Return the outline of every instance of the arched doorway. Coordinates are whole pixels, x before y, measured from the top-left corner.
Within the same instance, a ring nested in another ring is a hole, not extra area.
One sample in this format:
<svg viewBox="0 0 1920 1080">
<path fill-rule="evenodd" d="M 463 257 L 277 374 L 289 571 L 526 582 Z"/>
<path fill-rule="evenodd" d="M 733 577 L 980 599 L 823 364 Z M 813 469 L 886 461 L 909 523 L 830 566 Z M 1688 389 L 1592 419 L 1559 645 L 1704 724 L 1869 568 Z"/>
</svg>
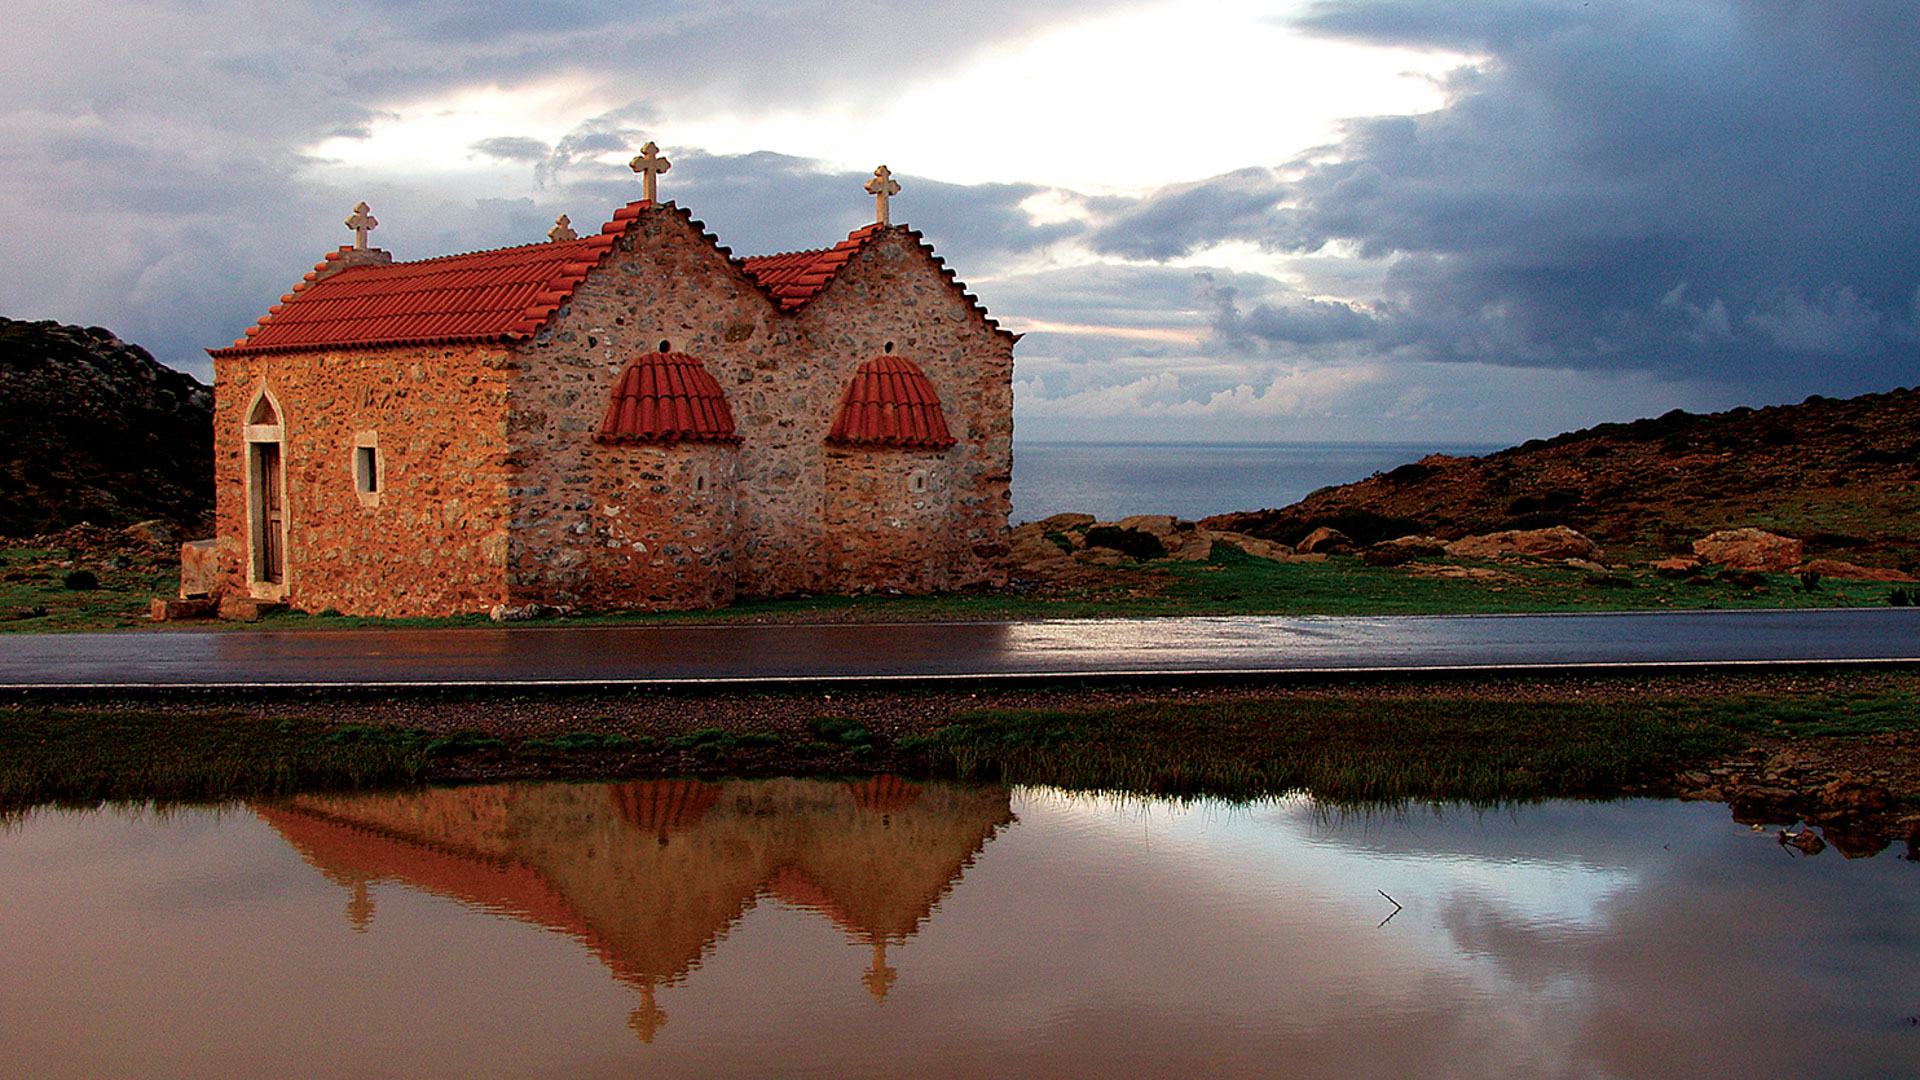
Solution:
<svg viewBox="0 0 1920 1080">
<path fill-rule="evenodd" d="M 248 508 L 248 579 L 251 596 L 277 600 L 286 596 L 286 538 L 287 534 L 284 453 L 284 428 L 281 412 L 264 386 L 249 409 L 245 425 L 247 502 Z"/>
</svg>

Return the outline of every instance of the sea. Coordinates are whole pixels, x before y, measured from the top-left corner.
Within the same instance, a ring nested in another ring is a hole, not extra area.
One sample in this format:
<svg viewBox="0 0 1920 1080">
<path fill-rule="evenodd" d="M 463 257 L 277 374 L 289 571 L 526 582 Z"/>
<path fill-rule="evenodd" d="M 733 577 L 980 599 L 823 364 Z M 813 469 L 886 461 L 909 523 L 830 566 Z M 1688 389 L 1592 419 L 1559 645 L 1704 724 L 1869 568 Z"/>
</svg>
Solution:
<svg viewBox="0 0 1920 1080">
<path fill-rule="evenodd" d="M 1011 522 L 1035 521 L 1061 512 L 1082 512 L 1107 522 L 1135 514 L 1168 514 L 1192 520 L 1215 514 L 1284 507 L 1320 488 L 1357 481 L 1436 452 L 1463 456 L 1490 453 L 1503 444 L 1319 443 L 1202 443 L 1048 442 L 1015 441 Z"/>
</svg>

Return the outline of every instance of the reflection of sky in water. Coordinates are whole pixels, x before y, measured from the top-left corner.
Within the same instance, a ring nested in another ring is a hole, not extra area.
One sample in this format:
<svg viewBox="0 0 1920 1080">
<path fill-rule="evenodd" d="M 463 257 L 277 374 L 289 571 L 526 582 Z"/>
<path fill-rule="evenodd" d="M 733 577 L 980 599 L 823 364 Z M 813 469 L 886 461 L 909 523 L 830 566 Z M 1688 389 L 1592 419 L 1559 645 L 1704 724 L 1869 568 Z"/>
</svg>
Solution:
<svg viewBox="0 0 1920 1080">
<path fill-rule="evenodd" d="M 1569 848 L 1570 838 L 1543 820 L 1550 808 L 1530 808 L 1527 815 L 1452 809 L 1438 815 L 1421 808 L 1399 816 L 1338 822 L 1303 797 L 1240 807 L 1210 801 L 1186 806 L 1162 801 L 1091 799 L 1042 791 L 1025 794 L 1028 800 L 1108 843 L 1138 842 L 1170 849 L 1190 868 L 1230 888 L 1256 891 L 1275 881 L 1310 881 L 1334 895 L 1377 896 L 1377 888 L 1407 907 L 1434 906 L 1447 898 L 1469 895 L 1500 905 L 1526 921 L 1577 928 L 1595 925 L 1604 900 L 1634 886 L 1649 867 L 1592 847 Z M 1593 835 L 1647 836 L 1647 806 L 1632 804 L 1582 806 L 1580 818 L 1602 822 Z M 1383 915 L 1393 909 L 1382 899 Z"/>
<path fill-rule="evenodd" d="M 294 1076 L 973 1075 L 1120 1076 L 1901 1076 L 1920 1068 L 1920 1031 L 1902 1022 L 1920 1010 L 1918 867 L 1896 860 L 1795 859 L 1706 804 L 1577 804 L 1335 820 L 1296 800 L 1242 807 L 1068 797 L 1043 791 L 958 793 L 769 782 L 725 784 L 673 803 L 597 786 L 547 785 L 316 801 L 307 810 L 146 815 L 41 813 L 0 836 L 0 1075 Z"/>
</svg>

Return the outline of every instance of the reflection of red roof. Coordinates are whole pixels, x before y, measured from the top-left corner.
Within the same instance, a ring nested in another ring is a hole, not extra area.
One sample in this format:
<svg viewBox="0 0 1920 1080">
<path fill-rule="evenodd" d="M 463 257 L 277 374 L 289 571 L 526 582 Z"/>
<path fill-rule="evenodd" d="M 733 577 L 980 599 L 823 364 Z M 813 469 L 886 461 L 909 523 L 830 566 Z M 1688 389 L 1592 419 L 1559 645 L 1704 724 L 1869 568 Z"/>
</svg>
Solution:
<svg viewBox="0 0 1920 1080">
<path fill-rule="evenodd" d="M 256 804 L 252 809 L 298 850 L 307 861 L 323 869 L 348 868 L 370 877 L 404 881 L 436 893 L 552 928 L 595 943 L 580 913 L 540 870 L 512 858 L 490 858 L 473 851 L 437 846 L 416 837 L 390 836 L 367 826 L 289 804 Z"/>
<path fill-rule="evenodd" d="M 642 832 L 662 834 L 671 829 L 693 828 L 719 800 L 720 785 L 688 780 L 659 780 L 655 781 L 634 781 L 608 786 L 608 795 L 621 819 Z"/>
<path fill-rule="evenodd" d="M 602 425 L 594 437 L 599 442 L 731 441 L 736 438 L 734 422 L 722 389 L 698 359 L 678 353 L 658 352 L 644 354 L 630 362 L 614 386 Z"/>
<path fill-rule="evenodd" d="M 831 248 L 751 257 L 741 260 L 745 269 L 786 311 L 798 308 L 814 297 L 881 227 L 877 225 L 869 225 L 854 232 L 845 240 Z"/>
<path fill-rule="evenodd" d="M 883 813 L 904 809 L 917 801 L 923 789 L 920 785 L 909 782 L 898 776 L 887 774 L 882 774 L 860 781 L 848 781 L 847 786 L 855 801 L 864 810 Z"/>
<path fill-rule="evenodd" d="M 907 448 L 946 449 L 957 442 L 948 432 L 936 390 L 917 366 L 898 356 L 886 355 L 864 362 L 851 380 L 829 435 L 829 442 L 852 445 L 873 445 Z"/>
</svg>

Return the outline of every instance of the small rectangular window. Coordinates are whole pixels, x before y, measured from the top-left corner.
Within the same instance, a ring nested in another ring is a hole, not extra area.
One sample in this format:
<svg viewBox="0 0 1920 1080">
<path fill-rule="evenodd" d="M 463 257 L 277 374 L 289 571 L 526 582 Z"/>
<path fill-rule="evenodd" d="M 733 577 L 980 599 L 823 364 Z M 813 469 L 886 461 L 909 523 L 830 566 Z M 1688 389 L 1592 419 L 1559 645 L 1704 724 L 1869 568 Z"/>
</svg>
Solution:
<svg viewBox="0 0 1920 1080">
<path fill-rule="evenodd" d="M 357 491 L 363 494 L 373 494 L 378 492 L 379 486 L 377 455 L 377 448 L 372 446 L 360 446 L 355 449 L 355 475 Z"/>
</svg>

